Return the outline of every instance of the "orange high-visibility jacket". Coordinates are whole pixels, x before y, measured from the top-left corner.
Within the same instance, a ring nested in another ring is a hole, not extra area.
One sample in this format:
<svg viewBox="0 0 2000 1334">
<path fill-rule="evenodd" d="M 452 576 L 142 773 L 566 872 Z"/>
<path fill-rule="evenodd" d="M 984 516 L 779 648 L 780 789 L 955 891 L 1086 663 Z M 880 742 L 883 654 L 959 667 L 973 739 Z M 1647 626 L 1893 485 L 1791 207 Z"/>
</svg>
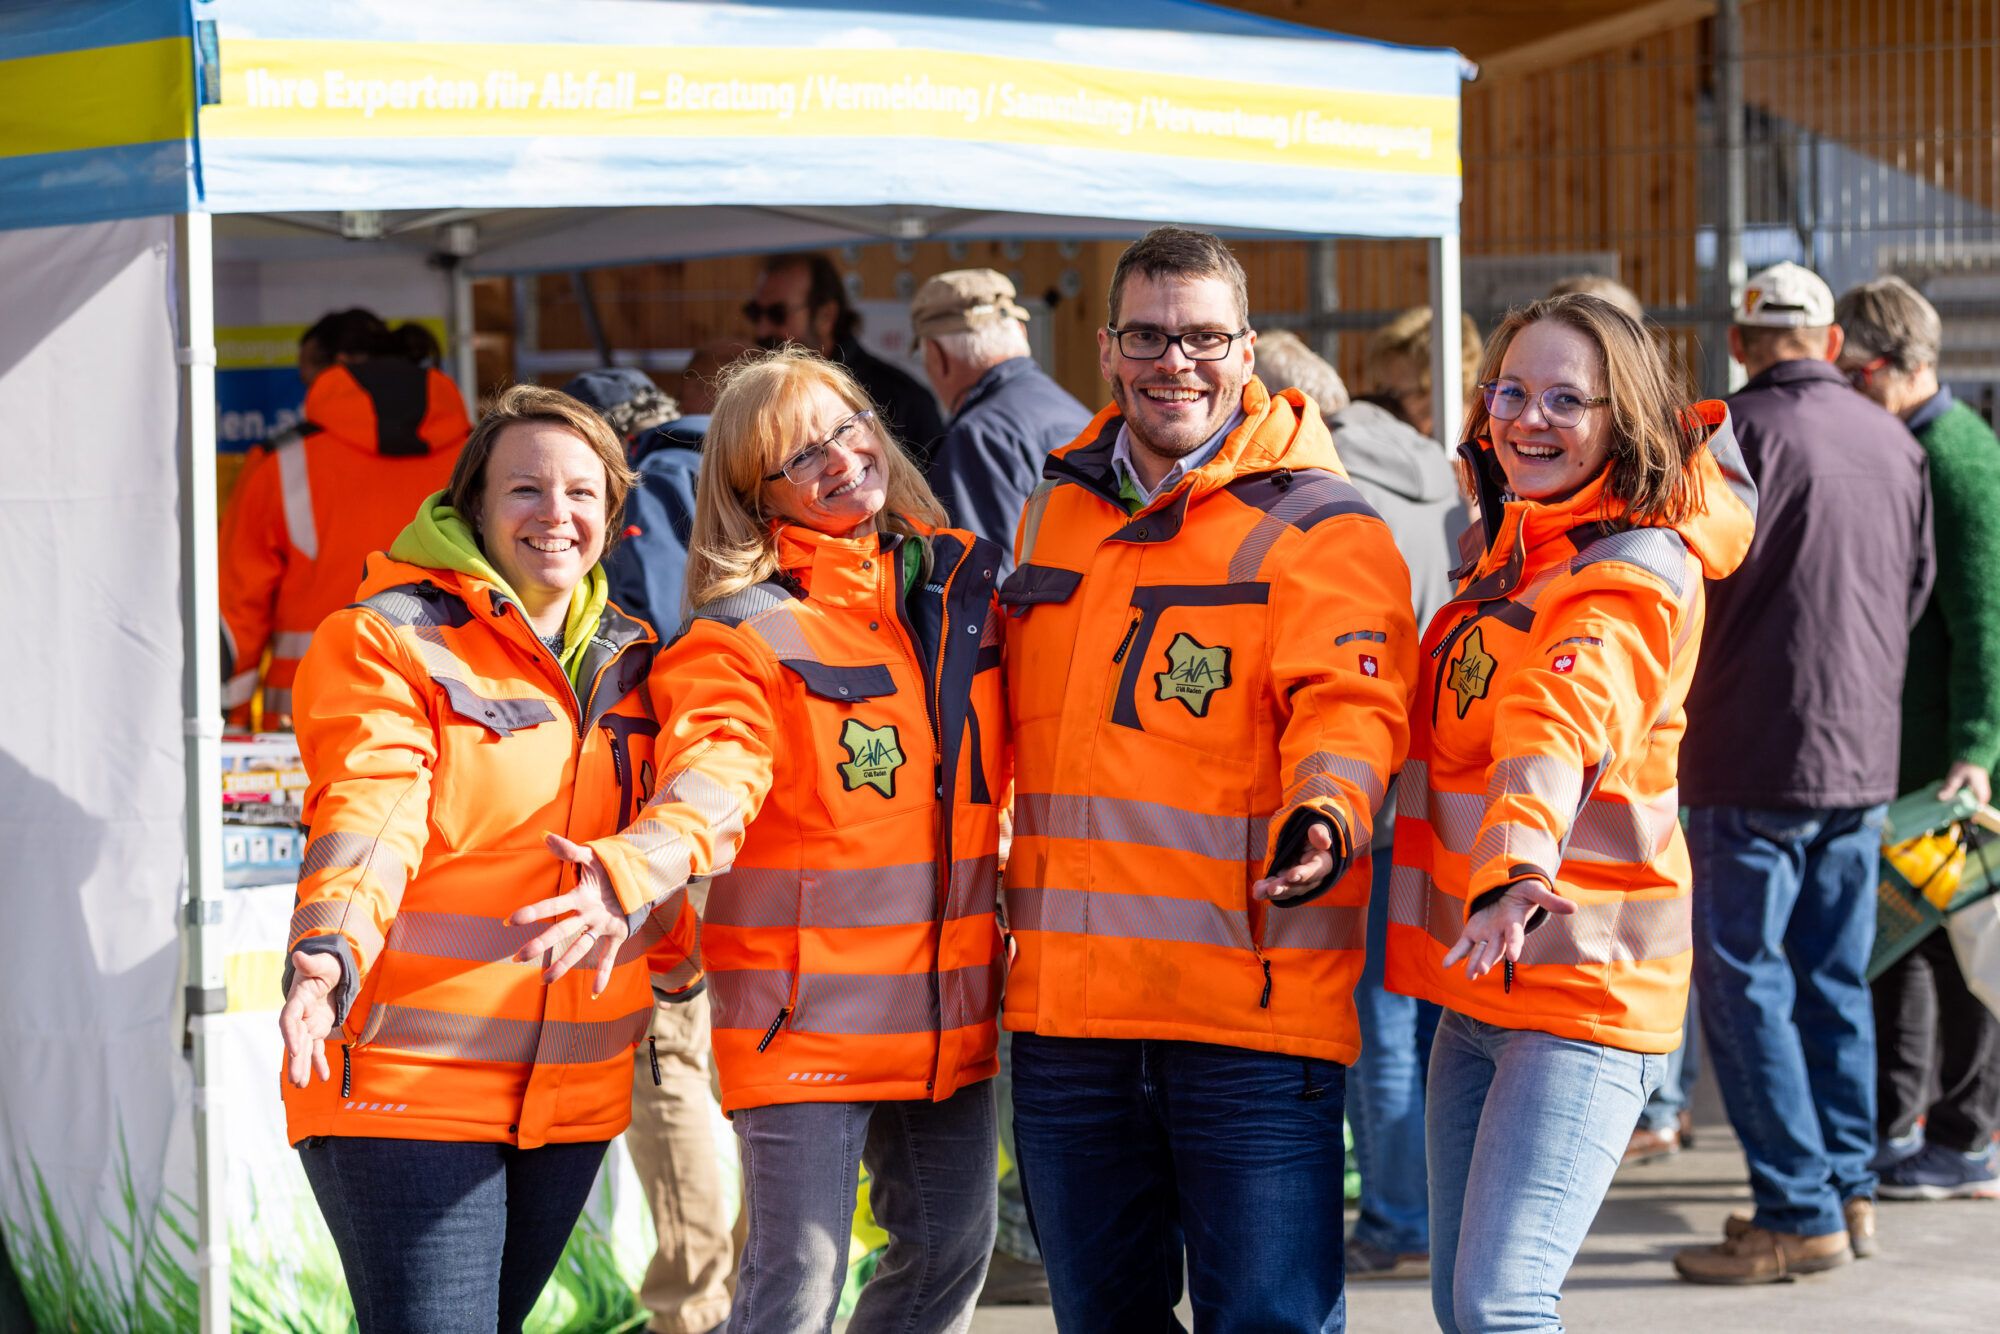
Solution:
<svg viewBox="0 0 2000 1334">
<path fill-rule="evenodd" d="M 961 530 L 937 530 L 921 586 L 904 598 L 899 537 L 835 538 L 788 525 L 777 534 L 782 577 L 701 607 L 652 671 L 653 704 L 665 730 L 659 745 L 660 787 L 632 829 L 594 844 L 633 908 L 681 875 L 713 876 L 701 914 L 700 959 L 707 981 L 724 1110 L 806 1101 L 939 1100 L 997 1071 L 996 1011 L 1003 970 L 996 917 L 998 805 L 1008 782 L 998 623 L 992 596 L 1002 550 Z"/>
<path fill-rule="evenodd" d="M 643 803 L 658 729 L 644 685 L 658 642 L 650 628 L 607 604 L 584 654 L 581 697 L 515 603 L 477 577 L 374 557 L 357 604 L 326 618 L 299 672 L 296 729 L 310 781 L 305 809 L 309 822 L 290 947 L 331 952 L 343 961 L 342 1025 L 328 1042 L 336 1078 L 285 1090 L 289 1139 L 333 1135 L 538 1144 L 608 1140 L 628 1124 L 634 1045 L 646 1035 L 654 1005 L 647 958 L 692 935 L 691 923 L 674 928 L 686 898 L 668 895 L 620 951 L 609 989 L 592 1000 L 593 967 L 578 967 L 550 987 L 535 963 L 513 963 L 511 955 L 548 924 L 506 926 L 512 911 L 574 888 L 574 875 L 544 844 L 547 831 L 585 842 L 619 830 Z"/>
<path fill-rule="evenodd" d="M 221 530 L 218 576 L 223 633 L 224 709 L 242 710 L 258 687 L 260 663 L 268 648 L 271 658 L 262 678 L 266 721 L 280 722 L 292 712 L 291 693 L 299 661 L 322 619 L 352 601 L 369 553 L 387 549 L 425 498 L 445 486 L 470 427 L 459 391 L 443 374 L 391 358 L 325 370 L 306 393 L 304 428 L 250 466 L 236 487 Z"/>
<path fill-rule="evenodd" d="M 1296 389 L 1272 397 L 1252 378 L 1242 397 L 1243 420 L 1211 460 L 1134 514 L 1120 500 L 1111 460 L 1122 418 L 1114 407 L 1101 412 L 1079 440 L 1050 456 L 1017 535 L 1018 567 L 1001 588 L 1016 766 L 1015 832 L 1006 873 L 1006 913 L 1018 955 L 1007 982 L 1005 1027 L 1052 1036 L 1183 1039 L 1351 1062 L 1359 1045 L 1352 990 L 1362 964 L 1373 817 L 1404 754 L 1416 638 L 1407 572 L 1385 525 L 1346 479 L 1316 406 Z M 1309 825 L 1328 821 L 1347 872 L 1319 896 L 1279 908 L 1250 899 L 1254 880 L 1295 860 Z"/>
<path fill-rule="evenodd" d="M 1547 504 L 1502 499 L 1490 442 L 1465 449 L 1482 481 L 1482 513 L 1498 522 L 1474 524 L 1465 541 L 1472 563 L 1454 599 L 1438 611 L 1427 631 L 1409 761 L 1399 778 L 1386 985 L 1500 1027 L 1541 1031 L 1640 1052 L 1665 1053 L 1680 1041 L 1691 959 L 1690 868 L 1677 816 L 1676 763 L 1704 617 L 1704 577 L 1723 578 L 1740 564 L 1752 536 L 1756 495 L 1721 403 L 1696 406 L 1708 443 L 1693 462 L 1702 496 L 1696 513 L 1675 526 L 1633 526 L 1596 479 L 1567 501 Z M 1579 906 L 1572 916 L 1543 915 L 1531 928 L 1510 984 L 1499 968 L 1475 982 L 1440 965 L 1468 915 L 1523 878 L 1538 878 Z"/>
</svg>

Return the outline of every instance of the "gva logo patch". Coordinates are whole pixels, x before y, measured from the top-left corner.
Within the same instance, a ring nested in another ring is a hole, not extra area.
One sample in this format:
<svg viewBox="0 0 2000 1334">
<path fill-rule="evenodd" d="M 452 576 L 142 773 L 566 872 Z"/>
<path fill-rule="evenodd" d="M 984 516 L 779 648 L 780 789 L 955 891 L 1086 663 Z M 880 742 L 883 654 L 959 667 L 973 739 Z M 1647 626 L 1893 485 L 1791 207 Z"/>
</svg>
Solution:
<svg viewBox="0 0 2000 1334">
<path fill-rule="evenodd" d="M 1205 647 L 1184 633 L 1177 633 L 1165 652 L 1169 669 L 1156 674 L 1157 699 L 1163 701 L 1173 699 L 1184 705 L 1194 716 L 1205 717 L 1213 694 L 1231 684 L 1229 667 L 1231 651 L 1228 646 Z"/>
<path fill-rule="evenodd" d="M 872 787 L 887 799 L 895 796 L 895 773 L 906 761 L 895 725 L 872 728 L 851 717 L 843 725 L 838 741 L 850 757 L 849 762 L 838 765 L 845 790 L 854 791 L 864 786 Z"/>
</svg>

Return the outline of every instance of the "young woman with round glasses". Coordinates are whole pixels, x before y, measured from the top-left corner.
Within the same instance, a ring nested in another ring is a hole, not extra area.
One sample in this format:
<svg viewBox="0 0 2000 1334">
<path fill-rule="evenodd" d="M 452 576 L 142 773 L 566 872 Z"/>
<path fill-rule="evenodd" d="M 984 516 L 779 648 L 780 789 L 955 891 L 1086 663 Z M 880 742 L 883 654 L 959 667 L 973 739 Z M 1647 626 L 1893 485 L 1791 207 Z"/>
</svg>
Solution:
<svg viewBox="0 0 2000 1334">
<path fill-rule="evenodd" d="M 1427 1120 L 1434 1312 L 1442 1329 L 1557 1328 L 1561 1283 L 1601 1202 L 1639 1112 L 1679 1040 L 1690 971 L 1690 863 L 1676 818 L 1675 765 L 1703 618 L 1703 579 L 1732 572 L 1749 547 L 1756 499 L 1721 403 L 1686 404 L 1653 341 L 1636 321 L 1601 299 L 1572 294 L 1513 311 L 1490 339 L 1463 452 L 1480 490 L 1480 552 L 1426 632 L 1409 760 L 1400 775 L 1386 981 L 1390 989 L 1443 1005 L 1429 1070 Z"/>
</svg>

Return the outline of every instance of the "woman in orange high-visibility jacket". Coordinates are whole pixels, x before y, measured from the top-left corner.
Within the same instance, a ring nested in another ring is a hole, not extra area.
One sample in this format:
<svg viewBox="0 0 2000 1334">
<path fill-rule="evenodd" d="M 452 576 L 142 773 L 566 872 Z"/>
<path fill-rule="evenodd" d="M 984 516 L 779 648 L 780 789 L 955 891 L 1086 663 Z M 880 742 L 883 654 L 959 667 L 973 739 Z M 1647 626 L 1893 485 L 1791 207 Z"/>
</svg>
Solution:
<svg viewBox="0 0 2000 1334">
<path fill-rule="evenodd" d="M 741 1141 L 748 1229 L 729 1328 L 763 1334 L 829 1330 L 844 1280 L 859 1164 L 869 1166 L 871 1209 L 892 1240 L 853 1315 L 851 1330 L 964 1331 L 982 1283 L 996 1224 L 996 1015 L 1004 966 L 996 918 L 998 806 L 1008 782 L 995 586 L 1001 550 L 954 528 L 846 370 L 791 348 L 739 361 L 725 377 L 704 444 L 686 586 L 693 614 L 652 673 L 661 784 L 632 828 L 595 846 L 616 879 L 709 875 L 700 937 L 723 1100 Z"/>
<path fill-rule="evenodd" d="M 1729 575 L 1749 548 L 1756 498 L 1721 403 L 1684 404 L 1654 343 L 1638 322 L 1596 297 L 1564 295 L 1512 312 L 1490 339 L 1464 453 L 1479 484 L 1479 509 L 1457 595 L 1435 615 L 1425 635 L 1409 759 L 1399 778 L 1386 985 L 1444 1006 L 1427 1081 L 1433 1308 L 1442 1330 L 1559 1329 L 1559 1290 L 1682 1025 L 1690 968 L 1690 867 L 1676 816 L 1676 761 L 1703 618 L 1703 579 Z"/>
<path fill-rule="evenodd" d="M 354 604 L 325 620 L 299 671 L 296 715 L 311 828 L 300 877 L 281 1030 L 287 1048 L 287 1128 L 340 1253 L 362 1330 L 518 1331 L 559 1258 L 607 1147 L 628 1123 L 634 1051 L 654 1012 L 649 967 L 683 972 L 664 986 L 692 984 L 692 967 L 671 940 L 693 938 L 684 897 L 647 891 L 647 916 L 629 915 L 584 842 L 617 832 L 643 801 L 657 727 L 644 686 L 658 644 L 653 630 L 609 604 L 599 560 L 631 481 L 621 444 L 594 411 L 551 389 L 509 389 L 469 439 L 448 489 L 429 498 L 386 555 L 376 554 Z"/>
</svg>

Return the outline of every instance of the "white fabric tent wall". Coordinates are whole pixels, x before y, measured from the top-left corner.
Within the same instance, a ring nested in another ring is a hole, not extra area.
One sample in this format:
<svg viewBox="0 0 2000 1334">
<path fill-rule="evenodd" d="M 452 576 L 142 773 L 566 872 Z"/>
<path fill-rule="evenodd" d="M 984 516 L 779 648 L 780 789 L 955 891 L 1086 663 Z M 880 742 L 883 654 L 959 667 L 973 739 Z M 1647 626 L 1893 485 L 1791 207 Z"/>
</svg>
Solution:
<svg viewBox="0 0 2000 1334">
<path fill-rule="evenodd" d="M 107 1280 L 81 1298 L 117 1298 L 135 1263 L 117 1228 L 151 1238 L 175 1107 L 185 1101 L 186 1068 L 179 1059 L 177 901 L 183 874 L 182 618 L 177 460 L 180 408 L 174 316 L 175 219 L 158 217 L 0 233 L 0 474 L 0 542 L 10 554 L 7 606 L 13 648 L 0 667 L 0 836 L 7 921 L 0 944 L 8 1001 L 0 1010 L 0 1140 L 14 1149 L 0 1180 L 33 1198 L 38 1172 L 58 1210 L 65 1240 Z M 35 1257 L 14 1253 L 24 1284 L 34 1280 Z M 134 1199 L 129 1212 L 118 1182 L 127 1172 Z"/>
</svg>

